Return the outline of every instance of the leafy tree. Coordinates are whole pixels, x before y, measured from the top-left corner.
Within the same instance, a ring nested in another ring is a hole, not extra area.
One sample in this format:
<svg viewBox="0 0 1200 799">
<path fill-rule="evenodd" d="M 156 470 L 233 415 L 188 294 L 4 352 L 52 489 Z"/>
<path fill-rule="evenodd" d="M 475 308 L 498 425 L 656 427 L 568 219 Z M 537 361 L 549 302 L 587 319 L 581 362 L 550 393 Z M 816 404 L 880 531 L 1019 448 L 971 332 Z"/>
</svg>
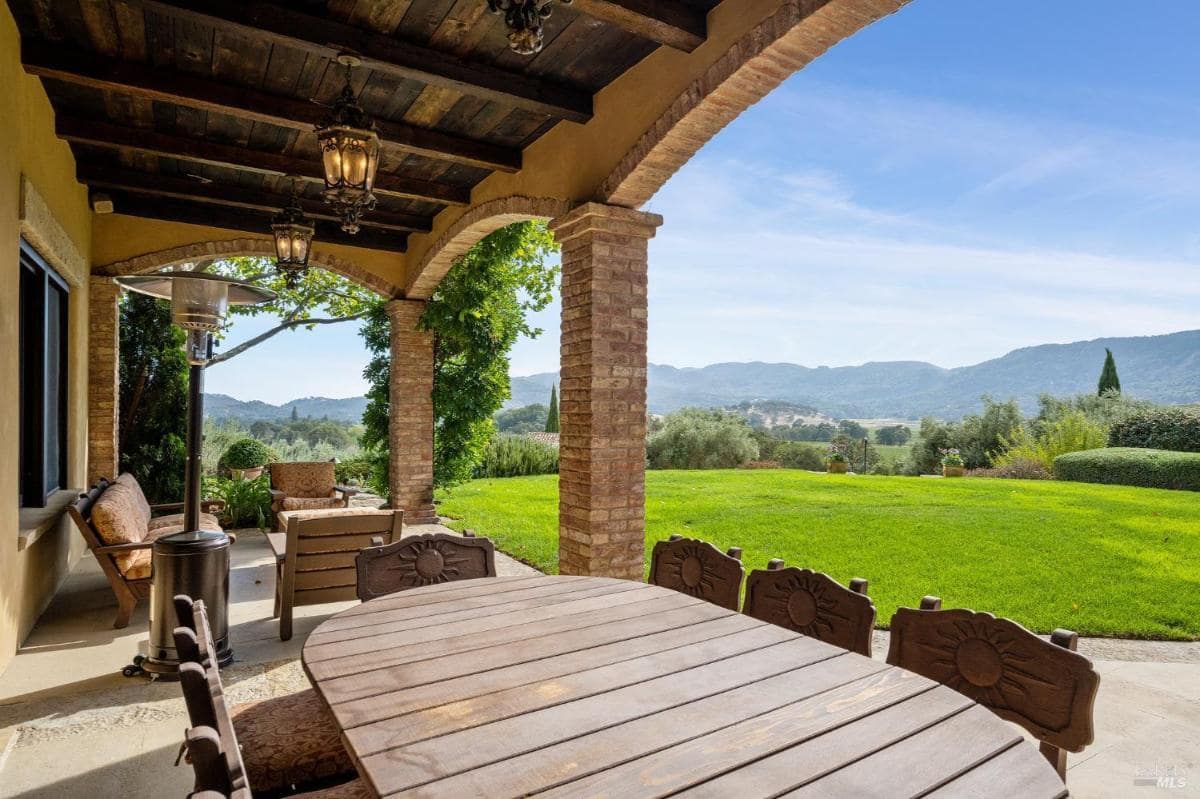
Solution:
<svg viewBox="0 0 1200 799">
<path fill-rule="evenodd" d="M 128 293 L 122 301 L 120 311 L 119 402 L 120 411 L 119 434 L 120 469 L 134 474 L 150 502 L 174 502 L 182 499 L 186 451 L 186 410 L 188 398 L 188 367 L 182 348 L 185 334 L 172 324 L 170 305 L 140 294 Z"/>
<path fill-rule="evenodd" d="M 665 416 L 663 428 L 649 437 L 647 444 L 647 459 L 651 469 L 705 469 L 732 468 L 759 457 L 759 450 L 749 424 L 740 416 L 719 410 L 684 409 Z"/>
<path fill-rule="evenodd" d="M 1103 397 L 1112 394 L 1119 394 L 1121 390 L 1120 382 L 1117 371 L 1114 358 L 1110 349 L 1106 348 L 1106 355 L 1103 367 L 1098 382 L 1098 395 Z"/>
<path fill-rule="evenodd" d="M 556 433 L 560 432 L 558 404 L 556 385 L 552 385 L 551 393 L 545 428 L 545 432 L 552 433 Z"/>
<path fill-rule="evenodd" d="M 213 366 L 229 360 L 285 331 L 297 329 L 313 330 L 318 326 L 350 322 L 363 319 L 378 302 L 378 296 L 372 291 L 335 273 L 316 268 L 309 269 L 293 286 L 275 270 L 272 259 L 259 257 L 234 257 L 213 262 L 206 267 L 208 271 L 251 281 L 274 292 L 277 297 L 268 303 L 244 306 L 231 306 L 222 336 L 226 335 L 238 317 L 274 316 L 278 322 L 266 331 L 216 354 L 208 366 Z"/>
<path fill-rule="evenodd" d="M 875 434 L 875 442 L 881 445 L 903 445 L 909 442 L 913 433 L 907 426 L 901 425 L 892 425 L 879 428 Z"/>
<path fill-rule="evenodd" d="M 434 481 L 438 486 L 449 486 L 470 478 L 495 430 L 493 416 L 510 394 L 508 371 L 510 350 L 520 336 L 537 337 L 542 331 L 528 324 L 527 313 L 543 310 L 551 301 L 558 270 L 543 263 L 556 246 L 545 224 L 529 222 L 513 224 L 492 233 L 455 261 L 431 298 L 421 322 L 434 336 Z M 390 373 L 388 321 L 380 304 L 366 312 L 362 335 L 373 356 L 363 374 L 369 383 L 362 444 L 372 455 L 375 465 L 370 484 L 376 490 L 386 490 L 388 382 Z"/>
<path fill-rule="evenodd" d="M 928 417 L 922 420 L 919 437 L 911 449 L 907 469 L 914 474 L 933 473 L 939 470 L 942 450 L 958 449 L 967 467 L 973 469 L 991 467 L 994 459 L 1008 449 L 1008 444 L 1019 435 L 1024 423 L 1015 399 L 1002 403 L 985 396 L 983 400 L 984 410 L 982 414 L 965 416 L 958 424 L 942 422 Z"/>
<path fill-rule="evenodd" d="M 520 434 L 544 431 L 548 414 L 548 406 L 539 403 L 521 407 L 499 411 L 494 418 L 497 430 L 500 434 Z"/>
<path fill-rule="evenodd" d="M 851 439 L 862 439 L 867 437 L 868 433 L 867 429 L 862 425 L 854 420 L 844 419 L 839 421 L 838 428 L 838 432 L 846 436 Z"/>
</svg>

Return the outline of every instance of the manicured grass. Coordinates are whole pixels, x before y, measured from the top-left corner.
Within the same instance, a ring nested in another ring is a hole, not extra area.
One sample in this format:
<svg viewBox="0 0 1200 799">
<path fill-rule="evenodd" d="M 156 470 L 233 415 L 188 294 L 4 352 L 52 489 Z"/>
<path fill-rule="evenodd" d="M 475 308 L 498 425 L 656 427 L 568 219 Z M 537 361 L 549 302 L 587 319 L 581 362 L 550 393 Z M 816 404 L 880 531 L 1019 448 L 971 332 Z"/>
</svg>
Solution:
<svg viewBox="0 0 1200 799">
<path fill-rule="evenodd" d="M 647 474 L 647 558 L 653 541 L 678 533 L 705 539 L 720 547 L 742 546 L 747 569 L 762 568 L 771 557 L 829 573 L 843 583 L 856 576 L 868 577 L 882 627 L 899 604 L 915 606 L 924 594 L 941 595 L 946 607 L 968 607 L 1010 617 L 1041 633 L 1061 626 L 1088 635 L 1200 640 L 1200 495 L 1190 492 L 1060 482 L 830 475 L 792 470 L 757 471 L 652 471 Z M 557 475 L 475 481 L 440 494 L 442 513 L 492 539 L 503 550 L 550 573 L 557 570 Z"/>
</svg>

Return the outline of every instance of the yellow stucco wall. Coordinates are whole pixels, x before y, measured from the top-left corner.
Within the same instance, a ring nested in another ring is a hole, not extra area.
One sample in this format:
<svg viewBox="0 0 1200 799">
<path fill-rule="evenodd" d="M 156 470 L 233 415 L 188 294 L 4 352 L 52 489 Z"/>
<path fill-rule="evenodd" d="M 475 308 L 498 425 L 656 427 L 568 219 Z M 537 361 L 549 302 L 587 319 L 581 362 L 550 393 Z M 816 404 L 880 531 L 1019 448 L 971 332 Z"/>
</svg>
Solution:
<svg viewBox="0 0 1200 799">
<path fill-rule="evenodd" d="M 69 316 L 68 480 L 72 488 L 81 486 L 86 473 L 87 297 L 87 266 L 90 256 L 91 222 L 86 189 L 75 181 L 75 162 L 67 145 L 55 138 L 52 109 L 38 79 L 26 75 L 20 66 L 18 32 L 6 5 L 0 11 L 0 114 L 5 130 L 0 147 L 0 338 L 9 344 L 0 348 L 0 473 L 0 672 L 4 669 L 84 547 L 81 537 L 62 522 L 25 549 L 18 548 L 19 396 L 18 322 L 19 312 L 19 239 L 21 235 L 21 186 L 23 175 L 44 201 L 58 232 L 66 234 L 58 244 L 75 258 L 53 258 L 43 252 L 52 263 L 77 265 L 62 268 L 63 276 L 71 285 Z"/>
</svg>

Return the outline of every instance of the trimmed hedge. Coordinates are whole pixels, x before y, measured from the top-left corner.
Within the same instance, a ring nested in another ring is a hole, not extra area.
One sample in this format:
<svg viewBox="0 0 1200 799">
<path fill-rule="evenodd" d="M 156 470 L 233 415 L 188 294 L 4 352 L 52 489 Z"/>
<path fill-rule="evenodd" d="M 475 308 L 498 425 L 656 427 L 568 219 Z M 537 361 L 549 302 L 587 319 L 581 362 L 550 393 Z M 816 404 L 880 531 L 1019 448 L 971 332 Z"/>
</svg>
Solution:
<svg viewBox="0 0 1200 799">
<path fill-rule="evenodd" d="M 1109 431 L 1108 447 L 1126 447 L 1156 449 L 1185 452 L 1200 452 L 1200 410 L 1180 407 L 1164 407 L 1139 412 L 1115 423 Z"/>
<path fill-rule="evenodd" d="M 1178 452 L 1154 449 L 1128 448 L 1106 448 L 1064 454 L 1054 459 L 1054 474 L 1057 479 L 1071 481 L 1183 490 L 1200 491 L 1200 453 Z"/>
</svg>

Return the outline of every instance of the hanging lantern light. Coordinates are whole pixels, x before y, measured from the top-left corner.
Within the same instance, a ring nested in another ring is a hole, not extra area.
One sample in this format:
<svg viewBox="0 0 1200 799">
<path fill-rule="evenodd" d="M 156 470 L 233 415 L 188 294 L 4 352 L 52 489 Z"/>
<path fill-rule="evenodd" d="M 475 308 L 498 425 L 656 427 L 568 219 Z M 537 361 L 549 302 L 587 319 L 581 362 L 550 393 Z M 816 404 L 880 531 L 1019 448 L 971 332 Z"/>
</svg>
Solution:
<svg viewBox="0 0 1200 799">
<path fill-rule="evenodd" d="M 323 195 L 325 201 L 334 208 L 342 219 L 342 229 L 348 233 L 358 233 L 360 215 L 374 207 L 375 198 L 372 192 L 379 160 L 379 137 L 370 118 L 358 104 L 351 83 L 352 68 L 362 63 L 357 57 L 343 52 L 336 60 L 346 68 L 346 82 L 341 94 L 334 104 L 329 117 L 315 129 L 323 160 L 325 188 Z"/>
<path fill-rule="evenodd" d="M 487 0 L 489 10 L 495 14 L 504 14 L 506 24 L 510 31 L 508 35 L 511 50 L 522 55 L 531 55 L 541 51 L 544 43 L 543 22 L 550 17 L 554 0 Z M 557 0 L 564 5 L 569 5 L 572 0 Z"/>
<path fill-rule="evenodd" d="M 306 217 L 300 205 L 299 198 L 298 180 L 293 177 L 293 188 L 291 201 L 272 221 L 271 226 L 274 238 L 277 261 L 276 269 L 283 274 L 289 286 L 294 286 L 307 270 L 315 228 L 311 220 Z"/>
</svg>

